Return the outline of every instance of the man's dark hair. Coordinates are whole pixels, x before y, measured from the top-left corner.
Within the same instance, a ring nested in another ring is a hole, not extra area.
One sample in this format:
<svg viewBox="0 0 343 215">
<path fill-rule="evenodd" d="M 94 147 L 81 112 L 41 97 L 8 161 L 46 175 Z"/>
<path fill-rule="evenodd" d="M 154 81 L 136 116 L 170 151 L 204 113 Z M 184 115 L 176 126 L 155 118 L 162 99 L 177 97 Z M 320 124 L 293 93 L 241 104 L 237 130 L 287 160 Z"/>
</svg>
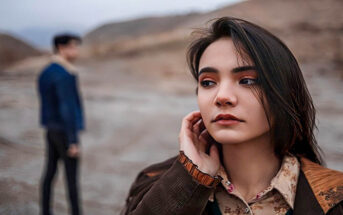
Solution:
<svg viewBox="0 0 343 215">
<path fill-rule="evenodd" d="M 209 45 L 219 39 L 225 37 L 231 38 L 239 55 L 247 62 L 252 62 L 256 69 L 257 75 L 257 92 L 264 107 L 271 130 L 270 129 L 275 154 L 281 158 L 287 153 L 291 153 L 298 156 L 303 156 L 317 163 L 322 164 L 321 151 L 314 135 L 314 129 L 316 129 L 315 118 L 316 111 L 311 97 L 308 90 L 303 76 L 296 59 L 284 43 L 279 39 L 266 30 L 252 23 L 241 19 L 229 17 L 222 17 L 214 21 L 209 28 L 199 30 L 200 36 L 190 44 L 187 54 L 187 59 L 190 70 L 194 78 L 198 81 L 199 64 L 201 56 Z M 272 128 L 271 119 L 274 123 Z M 264 99 L 266 99 L 267 103 L 265 105 Z"/>
<path fill-rule="evenodd" d="M 54 35 L 53 42 L 53 48 L 55 53 L 59 52 L 58 51 L 58 47 L 61 45 L 67 45 L 73 40 L 79 43 L 83 42 L 82 41 L 81 37 L 77 35 L 73 34 L 59 34 L 55 36 Z"/>
</svg>

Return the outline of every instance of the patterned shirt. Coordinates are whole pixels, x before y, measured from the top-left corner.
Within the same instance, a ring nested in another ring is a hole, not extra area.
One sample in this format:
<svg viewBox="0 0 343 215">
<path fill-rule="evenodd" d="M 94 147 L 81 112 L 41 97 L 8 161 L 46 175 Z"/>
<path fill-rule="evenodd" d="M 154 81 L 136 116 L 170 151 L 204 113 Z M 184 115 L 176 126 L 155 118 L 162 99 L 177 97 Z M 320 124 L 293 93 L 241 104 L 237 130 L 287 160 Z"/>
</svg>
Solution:
<svg viewBox="0 0 343 215">
<path fill-rule="evenodd" d="M 241 215 L 245 214 L 256 215 L 285 215 L 289 209 L 294 209 L 294 203 L 298 178 L 300 169 L 300 164 L 296 157 L 287 154 L 283 159 L 280 169 L 275 177 L 271 181 L 270 185 L 264 190 L 258 193 L 256 197 L 246 202 L 239 192 L 235 189 L 234 185 L 230 182 L 223 166 L 221 166 L 218 174 L 223 178 L 221 185 L 217 187 L 213 195 L 211 195 L 209 201 L 214 201 L 214 197 L 218 203 L 220 210 L 223 215 Z"/>
</svg>

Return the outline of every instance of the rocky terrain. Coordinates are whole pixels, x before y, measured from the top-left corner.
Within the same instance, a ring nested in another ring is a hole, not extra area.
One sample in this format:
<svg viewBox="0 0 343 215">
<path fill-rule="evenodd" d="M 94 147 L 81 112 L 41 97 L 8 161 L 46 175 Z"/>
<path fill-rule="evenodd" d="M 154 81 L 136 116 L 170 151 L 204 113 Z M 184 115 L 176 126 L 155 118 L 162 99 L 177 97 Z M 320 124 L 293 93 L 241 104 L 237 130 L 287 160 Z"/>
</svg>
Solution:
<svg viewBox="0 0 343 215">
<path fill-rule="evenodd" d="M 182 16 L 152 17 L 120 23 L 109 23 L 90 32 L 84 37 L 83 56 L 77 63 L 86 115 L 87 130 L 81 134 L 82 150 L 81 179 L 82 201 L 84 214 L 96 214 L 101 215 L 118 214 L 123 204 L 129 188 L 138 171 L 150 164 L 161 161 L 178 153 L 177 137 L 182 117 L 191 111 L 197 109 L 195 93 L 195 84 L 188 71 L 185 59 L 186 46 L 192 38 L 190 34 L 193 28 L 204 26 L 209 19 L 225 15 L 245 18 L 265 27 L 280 37 L 294 52 L 300 63 L 318 112 L 318 131 L 316 135 L 329 167 L 343 171 L 343 82 L 342 53 L 343 27 L 342 2 L 337 0 L 306 0 L 302 1 L 290 0 L 247 1 L 206 13 L 192 14 Z M 44 56 L 26 58 L 7 67 L 0 75 L 0 214 L 30 215 L 39 213 L 39 184 L 43 168 L 45 151 L 44 134 L 38 123 L 39 103 L 37 98 L 36 79 L 39 72 L 49 61 L 49 56 Z M 64 184 L 64 170 L 61 164 L 59 171 L 54 194 L 54 207 L 56 214 L 69 214 Z"/>
</svg>

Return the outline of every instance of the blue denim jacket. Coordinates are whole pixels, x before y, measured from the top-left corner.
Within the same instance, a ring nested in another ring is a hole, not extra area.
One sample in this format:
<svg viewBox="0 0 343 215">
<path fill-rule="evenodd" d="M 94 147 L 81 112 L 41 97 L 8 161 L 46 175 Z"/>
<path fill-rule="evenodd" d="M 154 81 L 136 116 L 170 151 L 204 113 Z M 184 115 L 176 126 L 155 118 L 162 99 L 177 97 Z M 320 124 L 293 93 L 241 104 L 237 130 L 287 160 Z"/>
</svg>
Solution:
<svg viewBox="0 0 343 215">
<path fill-rule="evenodd" d="M 72 143 L 78 143 L 78 131 L 85 129 L 84 122 L 82 103 L 79 96 L 77 76 L 70 73 L 61 65 L 57 63 L 51 63 L 40 73 L 38 80 L 38 85 L 41 105 L 40 116 L 40 121 L 41 125 L 48 129 L 52 129 L 65 131 L 68 139 L 68 145 Z"/>
</svg>

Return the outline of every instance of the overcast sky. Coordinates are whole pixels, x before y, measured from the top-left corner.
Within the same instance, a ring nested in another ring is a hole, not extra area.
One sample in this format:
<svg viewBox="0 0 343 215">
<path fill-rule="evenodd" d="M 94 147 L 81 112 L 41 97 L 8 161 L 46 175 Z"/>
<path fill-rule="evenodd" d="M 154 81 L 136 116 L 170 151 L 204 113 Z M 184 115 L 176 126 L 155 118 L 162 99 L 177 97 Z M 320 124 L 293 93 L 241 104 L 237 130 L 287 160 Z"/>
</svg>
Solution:
<svg viewBox="0 0 343 215">
<path fill-rule="evenodd" d="M 87 31 L 101 24 L 111 21 L 117 21 L 130 19 L 150 15 L 156 15 L 175 14 L 185 13 L 191 11 L 206 11 L 215 9 L 221 6 L 240 1 L 238 0 L 174 0 L 169 1 L 157 0 L 71 0 L 1 0 L 0 15 L 0 30 L 16 32 L 29 28 L 46 28 L 52 26 L 58 27 L 66 25 L 70 26 L 74 26 Z"/>
</svg>

